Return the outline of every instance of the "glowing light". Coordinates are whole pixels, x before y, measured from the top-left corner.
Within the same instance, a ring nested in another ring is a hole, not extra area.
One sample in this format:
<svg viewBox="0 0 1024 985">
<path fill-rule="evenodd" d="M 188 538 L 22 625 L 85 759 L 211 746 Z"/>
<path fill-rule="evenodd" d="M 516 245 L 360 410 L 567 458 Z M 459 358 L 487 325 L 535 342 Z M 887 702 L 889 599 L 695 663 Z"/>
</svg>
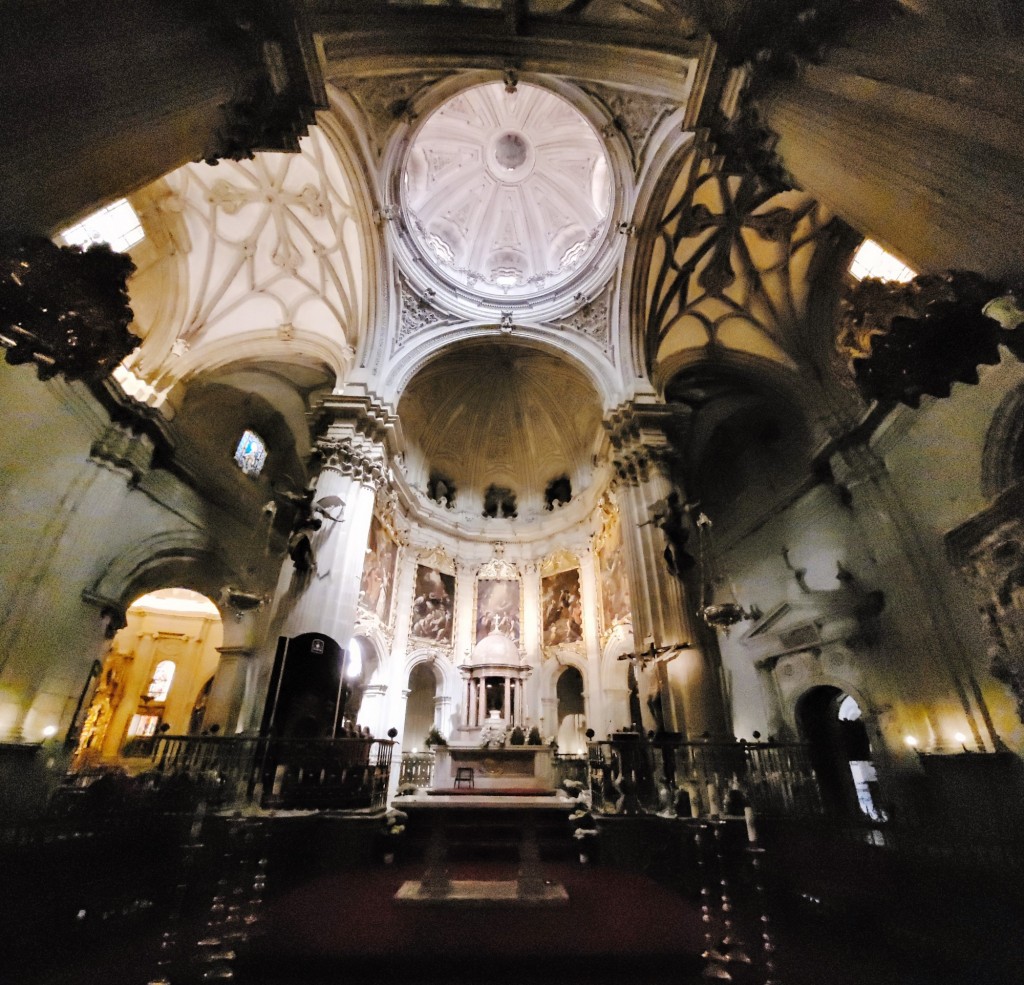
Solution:
<svg viewBox="0 0 1024 985">
<path fill-rule="evenodd" d="M 916 748 L 918 745 L 918 741 L 915 737 L 911 735 L 907 735 L 904 739 L 906 745 L 911 748 Z"/>
<path fill-rule="evenodd" d="M 260 473 L 266 461 L 267 451 L 265 444 L 259 436 L 250 430 L 245 430 L 237 446 L 234 456 L 234 460 L 244 474 L 256 478 Z"/>
<path fill-rule="evenodd" d="M 957 731 L 954 736 L 954 737 L 957 742 L 962 744 L 966 742 L 966 735 L 962 732 Z"/>
<path fill-rule="evenodd" d="M 91 215 L 79 223 L 64 230 L 59 238 L 66 245 L 84 248 L 100 243 L 106 243 L 115 251 L 125 252 L 142 240 L 145 235 L 136 212 L 127 200 L 120 199 Z"/>
<path fill-rule="evenodd" d="M 345 664 L 345 676 L 349 678 L 357 678 L 361 676 L 363 668 L 363 659 L 359 642 L 354 638 L 350 643 Z"/>
<path fill-rule="evenodd" d="M 48 725 L 42 730 L 42 734 L 44 738 L 51 738 L 57 733 L 58 729 L 56 725 Z"/>
<path fill-rule="evenodd" d="M 917 274 L 897 258 L 886 251 L 876 242 L 866 239 L 857 250 L 848 268 L 851 275 L 858 280 L 869 278 L 905 283 L 913 279 Z"/>
</svg>

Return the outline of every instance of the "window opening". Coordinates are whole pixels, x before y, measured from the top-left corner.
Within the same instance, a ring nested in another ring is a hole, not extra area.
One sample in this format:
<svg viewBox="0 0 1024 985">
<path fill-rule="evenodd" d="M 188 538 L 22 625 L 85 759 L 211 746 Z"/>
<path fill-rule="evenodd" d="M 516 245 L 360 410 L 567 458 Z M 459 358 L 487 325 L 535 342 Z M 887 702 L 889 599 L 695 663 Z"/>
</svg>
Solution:
<svg viewBox="0 0 1024 985">
<path fill-rule="evenodd" d="M 159 662 L 155 669 L 147 693 L 148 697 L 155 702 L 165 702 L 175 673 L 175 662 L 168 660 Z"/>
<path fill-rule="evenodd" d="M 886 251 L 877 243 L 869 239 L 865 239 L 857 250 L 848 268 L 851 275 L 858 281 L 869 278 L 905 283 L 911 281 L 917 273 L 896 257 Z"/>
<path fill-rule="evenodd" d="M 59 237 L 64 244 L 70 246 L 78 246 L 84 249 L 90 246 L 103 243 L 107 244 L 115 251 L 126 252 L 144 239 L 145 234 L 137 214 L 127 199 L 120 199 L 94 213 L 78 223 L 64 230 Z"/>
<path fill-rule="evenodd" d="M 254 478 L 260 475 L 265 463 L 267 454 L 266 447 L 262 439 L 254 432 L 246 429 L 239 442 L 234 455 L 234 460 L 244 474 Z"/>
</svg>

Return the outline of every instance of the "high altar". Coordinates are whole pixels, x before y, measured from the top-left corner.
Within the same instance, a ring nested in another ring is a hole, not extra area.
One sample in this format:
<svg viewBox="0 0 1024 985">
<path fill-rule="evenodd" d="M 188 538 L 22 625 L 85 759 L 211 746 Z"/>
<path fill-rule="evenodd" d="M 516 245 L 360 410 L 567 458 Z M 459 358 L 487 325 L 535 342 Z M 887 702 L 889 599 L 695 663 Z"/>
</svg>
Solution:
<svg viewBox="0 0 1024 985">
<path fill-rule="evenodd" d="M 436 748 L 433 785 L 435 789 L 454 789 L 458 768 L 473 769 L 473 787 L 479 790 L 526 789 L 549 790 L 554 787 L 553 752 L 548 746 L 501 745 L 509 729 L 516 727 L 526 730 L 525 682 L 531 671 L 530 666 L 524 666 L 518 648 L 506 634 L 494 631 L 482 639 L 475 647 L 468 662 L 460 668 L 465 682 L 463 721 L 457 728 L 450 746 Z"/>
</svg>

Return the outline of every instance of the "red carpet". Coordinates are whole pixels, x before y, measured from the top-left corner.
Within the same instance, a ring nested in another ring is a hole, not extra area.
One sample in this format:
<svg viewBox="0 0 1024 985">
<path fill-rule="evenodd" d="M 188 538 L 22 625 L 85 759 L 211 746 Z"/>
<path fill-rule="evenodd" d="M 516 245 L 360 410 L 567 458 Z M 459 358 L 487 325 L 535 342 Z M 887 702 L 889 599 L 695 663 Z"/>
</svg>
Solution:
<svg viewBox="0 0 1024 985">
<path fill-rule="evenodd" d="M 278 898 L 268 905 L 260 939 L 255 941 L 251 956 L 257 966 L 264 960 L 299 965 L 310 959 L 317 964 L 367 958 L 449 960 L 470 953 L 477 958 L 571 957 L 663 957 L 689 965 L 701 951 L 700 920 L 695 908 L 645 877 L 609 868 L 582 868 L 561 862 L 544 865 L 544 878 L 562 883 L 570 897 L 569 906 L 560 910 L 407 908 L 396 905 L 392 898 L 402 882 L 422 876 L 422 863 L 326 875 Z M 452 864 L 448 870 L 452 879 L 514 879 L 516 866 L 501 863 Z"/>
</svg>

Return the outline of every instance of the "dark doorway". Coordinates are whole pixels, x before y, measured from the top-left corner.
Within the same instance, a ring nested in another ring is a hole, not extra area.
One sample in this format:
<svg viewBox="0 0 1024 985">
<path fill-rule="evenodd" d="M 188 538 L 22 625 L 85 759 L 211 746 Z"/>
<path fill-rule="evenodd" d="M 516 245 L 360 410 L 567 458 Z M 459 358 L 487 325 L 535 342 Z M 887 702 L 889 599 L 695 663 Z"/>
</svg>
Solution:
<svg viewBox="0 0 1024 985">
<path fill-rule="evenodd" d="M 861 718 L 861 708 L 854 698 L 835 686 L 817 686 L 801 696 L 796 707 L 797 722 L 802 738 L 809 744 L 811 764 L 817 775 L 825 808 L 830 813 L 849 817 L 866 816 L 873 820 L 884 820 L 885 816 L 877 806 L 876 777 L 867 729 Z"/>
</svg>

